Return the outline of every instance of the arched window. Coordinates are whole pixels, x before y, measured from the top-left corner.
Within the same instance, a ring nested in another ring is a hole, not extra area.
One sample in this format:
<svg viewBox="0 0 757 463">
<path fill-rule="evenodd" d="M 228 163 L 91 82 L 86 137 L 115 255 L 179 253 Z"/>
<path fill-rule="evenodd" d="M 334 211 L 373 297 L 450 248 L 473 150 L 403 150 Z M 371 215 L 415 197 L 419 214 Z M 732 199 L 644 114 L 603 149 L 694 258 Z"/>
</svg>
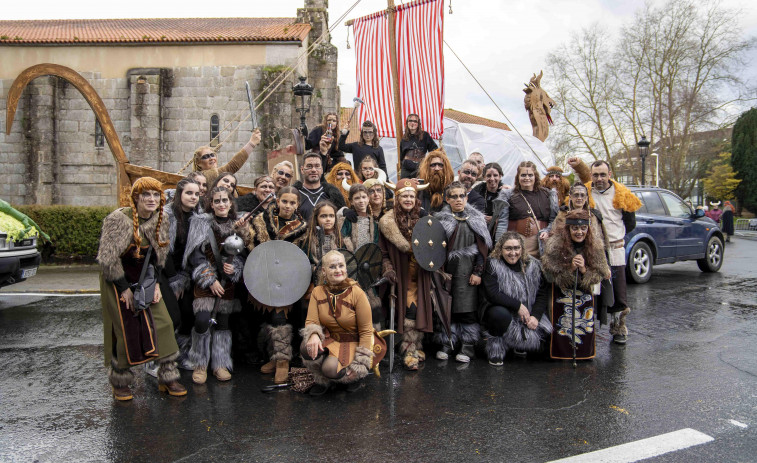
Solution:
<svg viewBox="0 0 757 463">
<path fill-rule="evenodd" d="M 220 122 L 218 114 L 213 114 L 210 119 L 210 140 L 213 145 L 217 144 L 218 142 L 217 138 L 219 134 L 220 128 Z"/>
</svg>

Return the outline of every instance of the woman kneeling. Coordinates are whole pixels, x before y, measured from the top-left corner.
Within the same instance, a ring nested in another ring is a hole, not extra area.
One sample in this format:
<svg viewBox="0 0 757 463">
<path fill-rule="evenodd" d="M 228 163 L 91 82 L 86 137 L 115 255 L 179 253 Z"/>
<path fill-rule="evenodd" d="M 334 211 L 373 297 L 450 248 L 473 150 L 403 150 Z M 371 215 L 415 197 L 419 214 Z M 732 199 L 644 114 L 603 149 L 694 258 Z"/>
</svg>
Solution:
<svg viewBox="0 0 757 463">
<path fill-rule="evenodd" d="M 355 281 L 348 278 L 344 256 L 339 251 L 330 251 L 322 259 L 322 270 L 325 284 L 315 288 L 312 293 L 308 309 L 305 327 L 301 331 L 303 341 L 301 352 L 304 363 L 314 376 L 316 384 L 310 389 L 310 394 L 317 395 L 323 394 L 335 383 L 347 384 L 347 391 L 353 391 L 359 389 L 361 380 L 367 375 L 373 360 L 373 332 L 371 307 L 365 294 Z"/>
</svg>

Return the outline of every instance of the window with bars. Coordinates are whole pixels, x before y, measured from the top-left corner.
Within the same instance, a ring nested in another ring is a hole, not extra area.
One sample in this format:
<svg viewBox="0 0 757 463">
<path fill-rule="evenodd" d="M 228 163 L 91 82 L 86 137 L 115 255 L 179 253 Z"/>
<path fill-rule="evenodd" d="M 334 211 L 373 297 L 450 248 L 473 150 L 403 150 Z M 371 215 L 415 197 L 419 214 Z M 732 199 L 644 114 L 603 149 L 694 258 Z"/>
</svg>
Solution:
<svg viewBox="0 0 757 463">
<path fill-rule="evenodd" d="M 215 143 L 218 142 L 217 138 L 219 134 L 220 128 L 220 120 L 218 114 L 213 114 L 210 119 L 210 138 L 211 144 L 215 139 Z"/>
<path fill-rule="evenodd" d="M 96 118 L 95 128 L 95 132 L 94 136 L 95 138 L 95 146 L 96 148 L 100 148 L 104 147 L 104 134 L 101 126 L 98 120 Z"/>
</svg>

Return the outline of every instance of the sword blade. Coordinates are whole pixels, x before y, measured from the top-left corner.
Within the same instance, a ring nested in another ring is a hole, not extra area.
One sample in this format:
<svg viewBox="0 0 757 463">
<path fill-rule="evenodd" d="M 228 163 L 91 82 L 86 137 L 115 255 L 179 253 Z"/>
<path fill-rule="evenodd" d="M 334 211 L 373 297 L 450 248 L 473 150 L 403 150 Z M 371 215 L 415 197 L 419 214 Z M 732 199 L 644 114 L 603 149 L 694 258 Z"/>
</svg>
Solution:
<svg viewBox="0 0 757 463">
<path fill-rule="evenodd" d="M 394 330 L 395 308 L 395 285 L 391 285 L 390 306 L 390 324 L 389 329 Z M 395 344 L 394 333 L 390 334 L 389 351 L 389 366 L 390 374 L 392 373 L 394 364 L 395 348 Z"/>
<path fill-rule="evenodd" d="M 256 114 L 254 107 L 251 90 L 249 83 L 246 81 L 245 83 L 248 100 L 250 108 L 252 128 L 254 131 L 258 126 Z"/>
</svg>

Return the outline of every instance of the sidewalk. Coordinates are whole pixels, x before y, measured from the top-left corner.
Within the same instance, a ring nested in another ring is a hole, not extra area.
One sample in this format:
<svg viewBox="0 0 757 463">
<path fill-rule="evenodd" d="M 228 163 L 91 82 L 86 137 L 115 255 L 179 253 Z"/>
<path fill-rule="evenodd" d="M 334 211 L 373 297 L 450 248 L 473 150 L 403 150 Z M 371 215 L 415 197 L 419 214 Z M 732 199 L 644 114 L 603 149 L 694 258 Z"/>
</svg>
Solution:
<svg viewBox="0 0 757 463">
<path fill-rule="evenodd" d="M 78 294 L 99 293 L 99 265 L 41 265 L 36 275 L 21 283 L 14 284 L 1 289 L 0 294 L 25 293 L 51 293 Z"/>
</svg>

